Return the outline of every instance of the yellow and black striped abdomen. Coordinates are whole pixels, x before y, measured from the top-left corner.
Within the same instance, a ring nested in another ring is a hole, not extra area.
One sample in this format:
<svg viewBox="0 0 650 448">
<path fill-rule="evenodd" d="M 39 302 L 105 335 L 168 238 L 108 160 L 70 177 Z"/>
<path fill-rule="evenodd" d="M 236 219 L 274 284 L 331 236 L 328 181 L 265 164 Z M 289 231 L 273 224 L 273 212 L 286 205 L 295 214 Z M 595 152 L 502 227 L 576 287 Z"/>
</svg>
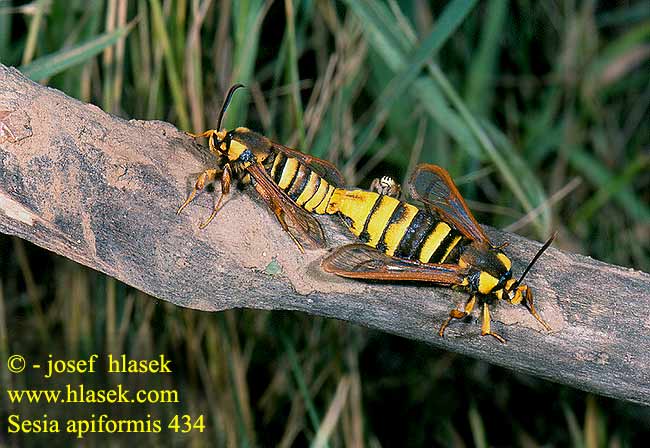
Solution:
<svg viewBox="0 0 650 448">
<path fill-rule="evenodd" d="M 294 201 L 300 206 L 310 212 L 321 214 L 325 213 L 326 206 L 333 193 L 335 188 L 318 174 L 307 166 L 301 163 L 295 158 L 286 156 L 283 152 L 276 152 L 268 157 L 264 162 L 264 166 L 270 176 L 277 185 Z"/>
<path fill-rule="evenodd" d="M 352 190 L 336 189 L 330 201 L 327 212 L 341 214 L 352 232 L 365 243 L 389 255 L 419 261 L 425 263 L 456 263 L 460 251 L 454 248 L 460 248 L 463 238 L 458 231 L 429 212 L 394 198 L 363 190 Z"/>
</svg>

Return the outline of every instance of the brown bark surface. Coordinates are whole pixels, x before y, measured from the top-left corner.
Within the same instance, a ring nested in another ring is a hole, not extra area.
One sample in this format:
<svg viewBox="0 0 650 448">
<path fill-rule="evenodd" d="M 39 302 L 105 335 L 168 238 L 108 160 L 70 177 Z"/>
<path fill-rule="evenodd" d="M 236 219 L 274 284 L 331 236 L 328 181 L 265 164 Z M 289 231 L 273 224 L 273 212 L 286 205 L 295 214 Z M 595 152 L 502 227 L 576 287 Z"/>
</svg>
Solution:
<svg viewBox="0 0 650 448">
<path fill-rule="evenodd" d="M 446 288 L 409 284 L 370 283 L 342 279 L 322 272 L 318 266 L 327 250 L 300 253 L 253 191 L 235 192 L 209 227 L 200 231 L 197 223 L 211 213 L 213 195 L 203 194 L 179 217 L 174 212 L 186 196 L 195 177 L 210 161 L 193 140 L 167 122 L 124 120 L 25 79 L 17 70 L 0 66 L 0 232 L 15 235 L 116 278 L 155 297 L 185 307 L 214 311 L 238 307 L 293 310 L 340 319 L 424 342 L 538 376 L 621 399 L 650 404 L 650 350 L 645 349 L 650 335 L 650 275 L 550 248 L 528 276 L 539 311 L 554 329 L 547 334 L 523 306 L 499 304 L 493 314 L 493 329 L 508 340 L 507 344 L 479 337 L 480 327 L 476 322 L 453 322 L 444 338 L 437 337 L 437 329 L 452 307 L 464 302 L 467 296 Z M 518 236 L 487 229 L 494 243 L 511 242 L 506 250 L 519 273 L 541 245 Z M 345 228 L 333 218 L 320 218 L 331 248 L 347 240 Z"/>
</svg>

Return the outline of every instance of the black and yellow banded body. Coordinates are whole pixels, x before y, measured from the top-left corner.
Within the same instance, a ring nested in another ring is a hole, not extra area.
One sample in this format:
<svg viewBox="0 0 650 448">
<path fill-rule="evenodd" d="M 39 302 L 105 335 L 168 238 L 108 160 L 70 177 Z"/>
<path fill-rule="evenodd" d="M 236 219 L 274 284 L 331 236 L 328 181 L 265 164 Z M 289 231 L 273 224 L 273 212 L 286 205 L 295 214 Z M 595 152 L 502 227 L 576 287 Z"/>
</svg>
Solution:
<svg viewBox="0 0 650 448">
<path fill-rule="evenodd" d="M 263 164 L 266 171 L 279 188 L 287 194 L 295 203 L 309 212 L 324 214 L 328 203 L 336 188 L 315 171 L 297 159 L 287 155 L 283 152 L 271 148 Z"/>
<path fill-rule="evenodd" d="M 262 135 L 240 127 L 229 131 L 212 129 L 192 136 L 208 138 L 210 151 L 218 157 L 217 167 L 208 169 L 200 174 L 191 193 L 176 213 L 181 212 L 209 182 L 220 179 L 221 193 L 208 220 L 201 225 L 202 228 L 208 225 L 219 210 L 224 197 L 229 194 L 231 182 L 251 183 L 275 215 L 284 230 L 286 230 L 302 252 L 304 243 L 317 247 L 325 247 L 325 238 L 322 228 L 311 213 L 324 214 L 328 203 L 337 185 L 343 185 L 343 177 L 333 164 L 276 143 Z M 236 86 L 234 86 L 227 97 L 230 97 Z M 228 105 L 228 98 L 223 107 Z"/>
<path fill-rule="evenodd" d="M 462 312 L 454 308 L 438 332 L 442 336 L 448 324 L 454 319 L 461 319 L 470 314 L 476 304 L 482 307 L 482 335 L 490 335 L 505 343 L 503 338 L 491 330 L 489 304 L 502 299 L 514 304 L 525 303 L 529 311 L 547 329 L 551 329 L 535 310 L 530 288 L 521 283 L 529 269 L 552 242 L 552 238 L 543 246 L 518 280 L 512 277 L 512 262 L 501 250 L 503 246 L 494 246 L 471 213 L 447 171 L 435 165 L 422 164 L 417 166 L 409 182 L 410 195 L 425 206 L 420 208 L 386 194 L 373 191 L 336 188 L 326 208 L 327 214 L 338 214 L 362 243 L 347 244 L 336 249 L 320 263 L 324 270 L 347 278 L 391 281 L 395 280 L 425 282 L 449 286 L 469 292 L 470 296 Z M 380 192 L 396 190 L 384 187 L 391 182 L 380 182 Z"/>
<path fill-rule="evenodd" d="M 336 189 L 327 206 L 327 213 L 340 215 L 354 234 L 364 243 L 388 255 L 426 263 L 458 263 L 462 250 L 470 241 L 453 227 L 428 211 L 392 197 L 364 190 L 356 190 Z"/>
<path fill-rule="evenodd" d="M 462 231 L 458 221 L 447 221 L 444 214 L 435 213 L 428 208 L 420 208 L 390 196 L 367 190 L 336 188 L 327 206 L 327 214 L 338 214 L 353 233 L 365 244 L 388 256 L 420 263 L 424 265 L 455 265 L 460 270 L 469 269 L 456 284 L 468 288 L 474 293 L 479 293 L 484 295 L 493 294 L 500 299 L 505 286 L 514 282 L 511 278 L 512 261 L 498 248 L 478 242 Z"/>
</svg>

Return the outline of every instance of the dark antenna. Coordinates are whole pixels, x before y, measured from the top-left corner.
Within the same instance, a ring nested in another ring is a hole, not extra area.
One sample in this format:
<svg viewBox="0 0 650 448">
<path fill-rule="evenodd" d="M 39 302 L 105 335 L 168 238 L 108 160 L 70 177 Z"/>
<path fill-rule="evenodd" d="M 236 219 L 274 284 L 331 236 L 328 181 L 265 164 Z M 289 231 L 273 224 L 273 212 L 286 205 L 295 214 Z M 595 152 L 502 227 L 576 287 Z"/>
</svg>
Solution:
<svg viewBox="0 0 650 448">
<path fill-rule="evenodd" d="M 235 91 L 240 88 L 246 87 L 242 83 L 237 83 L 230 87 L 223 104 L 219 114 L 217 130 L 221 130 L 222 121 L 226 110 L 227 109 Z"/>
<path fill-rule="evenodd" d="M 556 230 L 547 241 L 540 249 L 537 253 L 524 271 L 520 278 L 511 286 L 510 291 L 515 290 L 522 282 L 524 278 L 532 267 L 543 253 L 551 244 L 556 237 L 558 232 Z"/>
</svg>

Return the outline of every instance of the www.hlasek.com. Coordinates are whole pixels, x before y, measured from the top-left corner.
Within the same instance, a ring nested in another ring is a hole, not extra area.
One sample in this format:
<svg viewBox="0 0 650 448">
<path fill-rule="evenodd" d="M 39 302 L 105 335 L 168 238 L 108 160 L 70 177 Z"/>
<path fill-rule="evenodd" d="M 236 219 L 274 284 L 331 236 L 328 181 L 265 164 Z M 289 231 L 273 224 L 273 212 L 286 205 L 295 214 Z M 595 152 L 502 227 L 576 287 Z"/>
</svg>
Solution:
<svg viewBox="0 0 650 448">
<path fill-rule="evenodd" d="M 154 390 L 140 389 L 133 392 L 119 384 L 115 388 L 107 389 L 98 389 L 86 388 L 83 384 L 75 385 L 68 384 L 62 389 L 8 389 L 6 393 L 10 402 L 16 404 L 22 403 L 39 404 L 84 403 L 179 403 L 178 391 L 172 389 Z"/>
</svg>

